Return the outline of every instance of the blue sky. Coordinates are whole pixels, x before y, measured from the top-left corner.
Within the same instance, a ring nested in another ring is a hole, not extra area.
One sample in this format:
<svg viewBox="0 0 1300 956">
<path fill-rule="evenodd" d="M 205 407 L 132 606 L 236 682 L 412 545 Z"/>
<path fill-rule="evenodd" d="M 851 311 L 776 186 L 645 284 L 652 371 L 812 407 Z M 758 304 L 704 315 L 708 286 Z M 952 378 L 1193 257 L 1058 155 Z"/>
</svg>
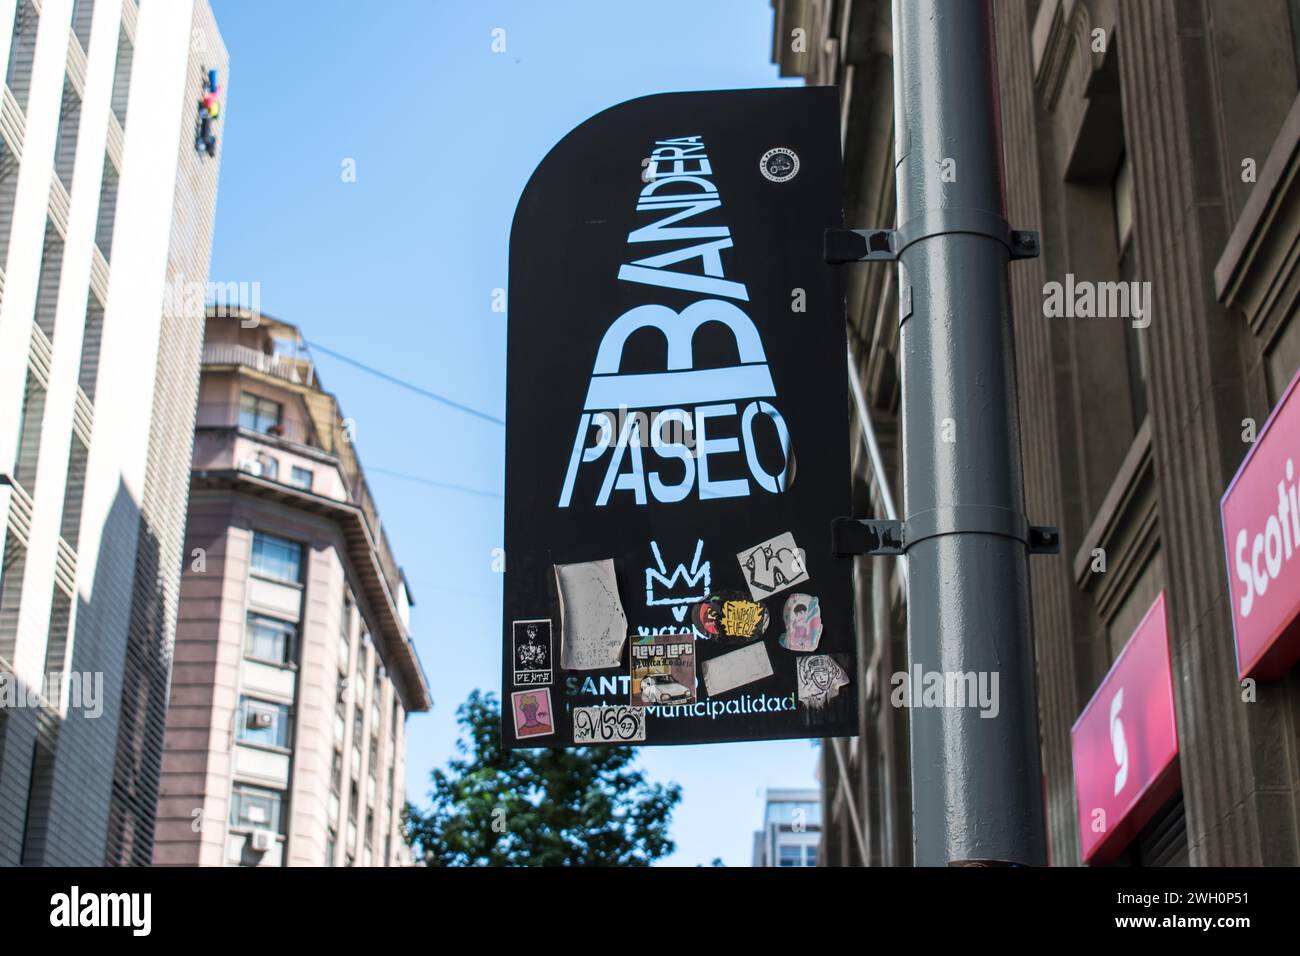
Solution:
<svg viewBox="0 0 1300 956">
<path fill-rule="evenodd" d="M 300 326 L 308 340 L 500 418 L 504 416 L 506 316 L 491 310 L 493 289 L 507 287 L 509 229 L 516 201 L 535 165 L 566 132 L 604 107 L 654 92 L 780 85 L 770 54 L 772 10 L 767 0 L 659 0 L 655 3 L 457 0 L 312 1 L 210 0 L 231 55 L 212 280 L 259 282 L 264 312 Z M 356 424 L 358 449 L 392 544 L 416 597 L 412 630 L 436 700 L 432 713 L 412 717 L 408 726 L 407 797 L 420 803 L 428 790 L 428 772 L 450 757 L 456 737 L 455 709 L 476 686 L 499 691 L 502 577 L 492 571 L 492 550 L 501 544 L 504 433 L 501 427 L 431 402 L 316 351 L 321 378 Z M 679 849 L 669 863 L 691 865 L 720 857 L 729 865 L 748 865 L 764 787 L 811 786 L 817 751 L 807 740 L 693 747 L 645 748 L 640 759 L 654 780 L 681 782 L 685 793 L 672 827 Z M 469 494 L 400 477 L 415 476 L 484 492 Z M 506 52 L 492 53 L 492 30 L 505 30 Z M 356 182 L 343 182 L 345 162 L 355 162 Z"/>
</svg>

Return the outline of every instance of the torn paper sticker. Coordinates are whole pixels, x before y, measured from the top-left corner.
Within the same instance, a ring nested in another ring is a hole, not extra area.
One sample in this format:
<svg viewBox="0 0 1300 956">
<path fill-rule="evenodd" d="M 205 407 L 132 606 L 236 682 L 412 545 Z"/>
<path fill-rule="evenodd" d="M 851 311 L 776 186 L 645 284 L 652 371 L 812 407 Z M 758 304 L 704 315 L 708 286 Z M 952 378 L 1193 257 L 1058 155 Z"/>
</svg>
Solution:
<svg viewBox="0 0 1300 956">
<path fill-rule="evenodd" d="M 520 739 L 554 734 L 554 726 L 549 688 L 512 692 L 511 699 L 514 718 L 515 736 Z"/>
<path fill-rule="evenodd" d="M 696 672 L 694 635 L 689 632 L 664 634 L 637 638 L 631 644 L 631 702 L 633 706 L 667 704 L 692 704 L 696 702 Z"/>
<path fill-rule="evenodd" d="M 617 666 L 621 663 L 622 648 L 627 636 L 627 619 L 619 598 L 613 560 L 605 560 L 554 566 L 561 614 L 562 648 L 561 666 L 566 670 L 598 670 Z"/>
<path fill-rule="evenodd" d="M 641 742 L 646 740 L 645 708 L 619 705 L 600 707 L 579 707 L 573 709 L 573 743 L 578 744 L 607 743 L 615 744 Z"/>
<path fill-rule="evenodd" d="M 716 696 L 736 688 L 771 676 L 773 672 L 765 644 L 758 642 L 704 662 L 702 666 L 705 686 L 710 696 Z"/>
<path fill-rule="evenodd" d="M 818 597 L 796 592 L 787 597 L 783 613 L 783 617 L 786 629 L 779 639 L 781 646 L 792 651 L 807 652 L 816 650 L 822 633 L 822 624 Z"/>
<path fill-rule="evenodd" d="M 514 621 L 512 625 L 514 658 L 513 671 L 514 686 L 530 686 L 551 684 L 552 680 L 552 622 L 548 619 Z"/>
<path fill-rule="evenodd" d="M 796 546 L 793 534 L 786 532 L 738 554 L 737 558 L 748 585 L 751 596 L 756 602 L 809 579 L 804 551 Z"/>
<path fill-rule="evenodd" d="M 799 701 L 811 710 L 818 710 L 824 707 L 837 696 L 841 688 L 849 684 L 849 675 L 845 670 L 832 656 L 823 654 L 799 658 L 796 662 L 797 672 L 797 696 Z"/>
<path fill-rule="evenodd" d="M 692 609 L 692 623 L 702 636 L 708 639 L 746 641 L 763 635 L 769 623 L 769 613 L 761 603 L 750 600 L 740 591 L 721 594 L 712 594 Z"/>
</svg>

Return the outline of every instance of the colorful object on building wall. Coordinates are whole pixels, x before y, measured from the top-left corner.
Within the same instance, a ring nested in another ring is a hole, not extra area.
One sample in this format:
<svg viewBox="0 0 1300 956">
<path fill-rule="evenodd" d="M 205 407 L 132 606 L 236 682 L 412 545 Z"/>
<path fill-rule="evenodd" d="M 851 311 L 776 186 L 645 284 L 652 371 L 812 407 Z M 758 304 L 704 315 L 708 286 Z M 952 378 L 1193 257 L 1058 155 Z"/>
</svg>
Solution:
<svg viewBox="0 0 1300 956">
<path fill-rule="evenodd" d="M 217 70 L 208 70 L 208 75 L 203 85 L 203 93 L 199 105 L 199 113 L 196 137 L 196 150 L 204 152 L 210 157 L 215 157 L 217 140 L 214 130 L 214 124 L 220 114 L 220 102 L 221 88 L 218 83 Z"/>
</svg>

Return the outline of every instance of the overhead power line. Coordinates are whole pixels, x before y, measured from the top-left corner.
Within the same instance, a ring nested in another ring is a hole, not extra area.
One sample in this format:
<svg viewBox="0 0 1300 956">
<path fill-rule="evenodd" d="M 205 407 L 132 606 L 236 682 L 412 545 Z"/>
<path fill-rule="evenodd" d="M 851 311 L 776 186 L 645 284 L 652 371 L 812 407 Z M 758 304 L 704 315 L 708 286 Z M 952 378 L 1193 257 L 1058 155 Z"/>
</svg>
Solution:
<svg viewBox="0 0 1300 956">
<path fill-rule="evenodd" d="M 503 494 L 451 483 L 443 482 L 437 480 L 395 471 L 379 467 L 370 467 L 366 470 L 371 473 L 383 474 L 400 479 L 442 489 L 451 490 L 484 497 L 499 499 L 503 498 Z"/>
<path fill-rule="evenodd" d="M 322 345 L 312 340 L 304 343 L 311 349 L 325 354 L 395 385 L 465 413 L 501 426 L 505 425 L 504 420 L 455 401 L 417 385 L 403 380 Z"/>
</svg>

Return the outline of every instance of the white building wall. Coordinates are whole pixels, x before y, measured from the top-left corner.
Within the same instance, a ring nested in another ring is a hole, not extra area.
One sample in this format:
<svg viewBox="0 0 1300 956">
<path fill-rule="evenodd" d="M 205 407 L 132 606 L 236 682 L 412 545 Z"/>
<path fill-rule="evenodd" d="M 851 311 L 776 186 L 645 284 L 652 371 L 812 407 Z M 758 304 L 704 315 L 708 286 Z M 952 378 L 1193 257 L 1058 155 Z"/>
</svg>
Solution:
<svg viewBox="0 0 1300 956">
<path fill-rule="evenodd" d="M 46 825 L 28 848 L 28 862 L 91 864 L 104 863 L 123 688 L 140 683 L 127 656 L 129 630 L 145 625 L 139 601 L 132 621 L 146 485 L 169 466 L 149 444 L 158 424 L 159 354 L 168 355 L 168 336 L 182 334 L 187 348 L 196 331 L 164 327 L 164 289 L 176 244 L 173 227 L 186 151 L 193 152 L 196 64 L 193 36 L 197 25 L 216 36 L 210 52 L 225 84 L 226 56 L 204 0 L 134 0 L 96 0 L 85 62 L 84 87 L 37 469 L 31 500 L 30 532 L 10 661 L 1 661 L 25 686 L 44 686 L 60 550 L 60 536 L 87 311 L 97 256 L 95 241 L 121 30 L 134 37 L 129 96 L 88 455 L 75 556 L 75 585 L 63 667 L 102 680 L 104 712 L 94 718 L 57 700 L 45 712 L 45 737 L 55 756 L 43 779 Z M 21 162 L 0 309 L 0 474 L 14 475 L 47 220 L 62 203 L 54 162 L 65 77 L 78 70 L 78 50 L 69 51 L 73 0 L 40 0 L 37 44 L 22 138 Z M 0 863 L 20 862 L 38 714 L 10 713 L 0 747 Z M 154 508 L 151 524 L 181 527 L 187 501 L 183 495 Z M 6 64 L 17 0 L 0 0 L 0 65 Z M 175 592 L 181 555 L 161 554 L 156 589 Z M 197 350 L 188 387 L 174 387 L 173 403 L 192 408 L 197 380 Z M 212 229 L 198 231 L 203 273 L 190 278 L 204 284 Z M 15 493 L 7 487 L 0 496 L 0 516 L 9 514 Z M 209 191 L 199 202 L 210 214 L 215 195 L 215 164 Z M 9 546 L 10 531 L 0 522 L 0 554 Z M 175 540 L 149 546 L 179 550 Z M 185 378 L 184 362 L 168 376 Z M 201 331 L 202 314 L 191 318 Z"/>
</svg>

